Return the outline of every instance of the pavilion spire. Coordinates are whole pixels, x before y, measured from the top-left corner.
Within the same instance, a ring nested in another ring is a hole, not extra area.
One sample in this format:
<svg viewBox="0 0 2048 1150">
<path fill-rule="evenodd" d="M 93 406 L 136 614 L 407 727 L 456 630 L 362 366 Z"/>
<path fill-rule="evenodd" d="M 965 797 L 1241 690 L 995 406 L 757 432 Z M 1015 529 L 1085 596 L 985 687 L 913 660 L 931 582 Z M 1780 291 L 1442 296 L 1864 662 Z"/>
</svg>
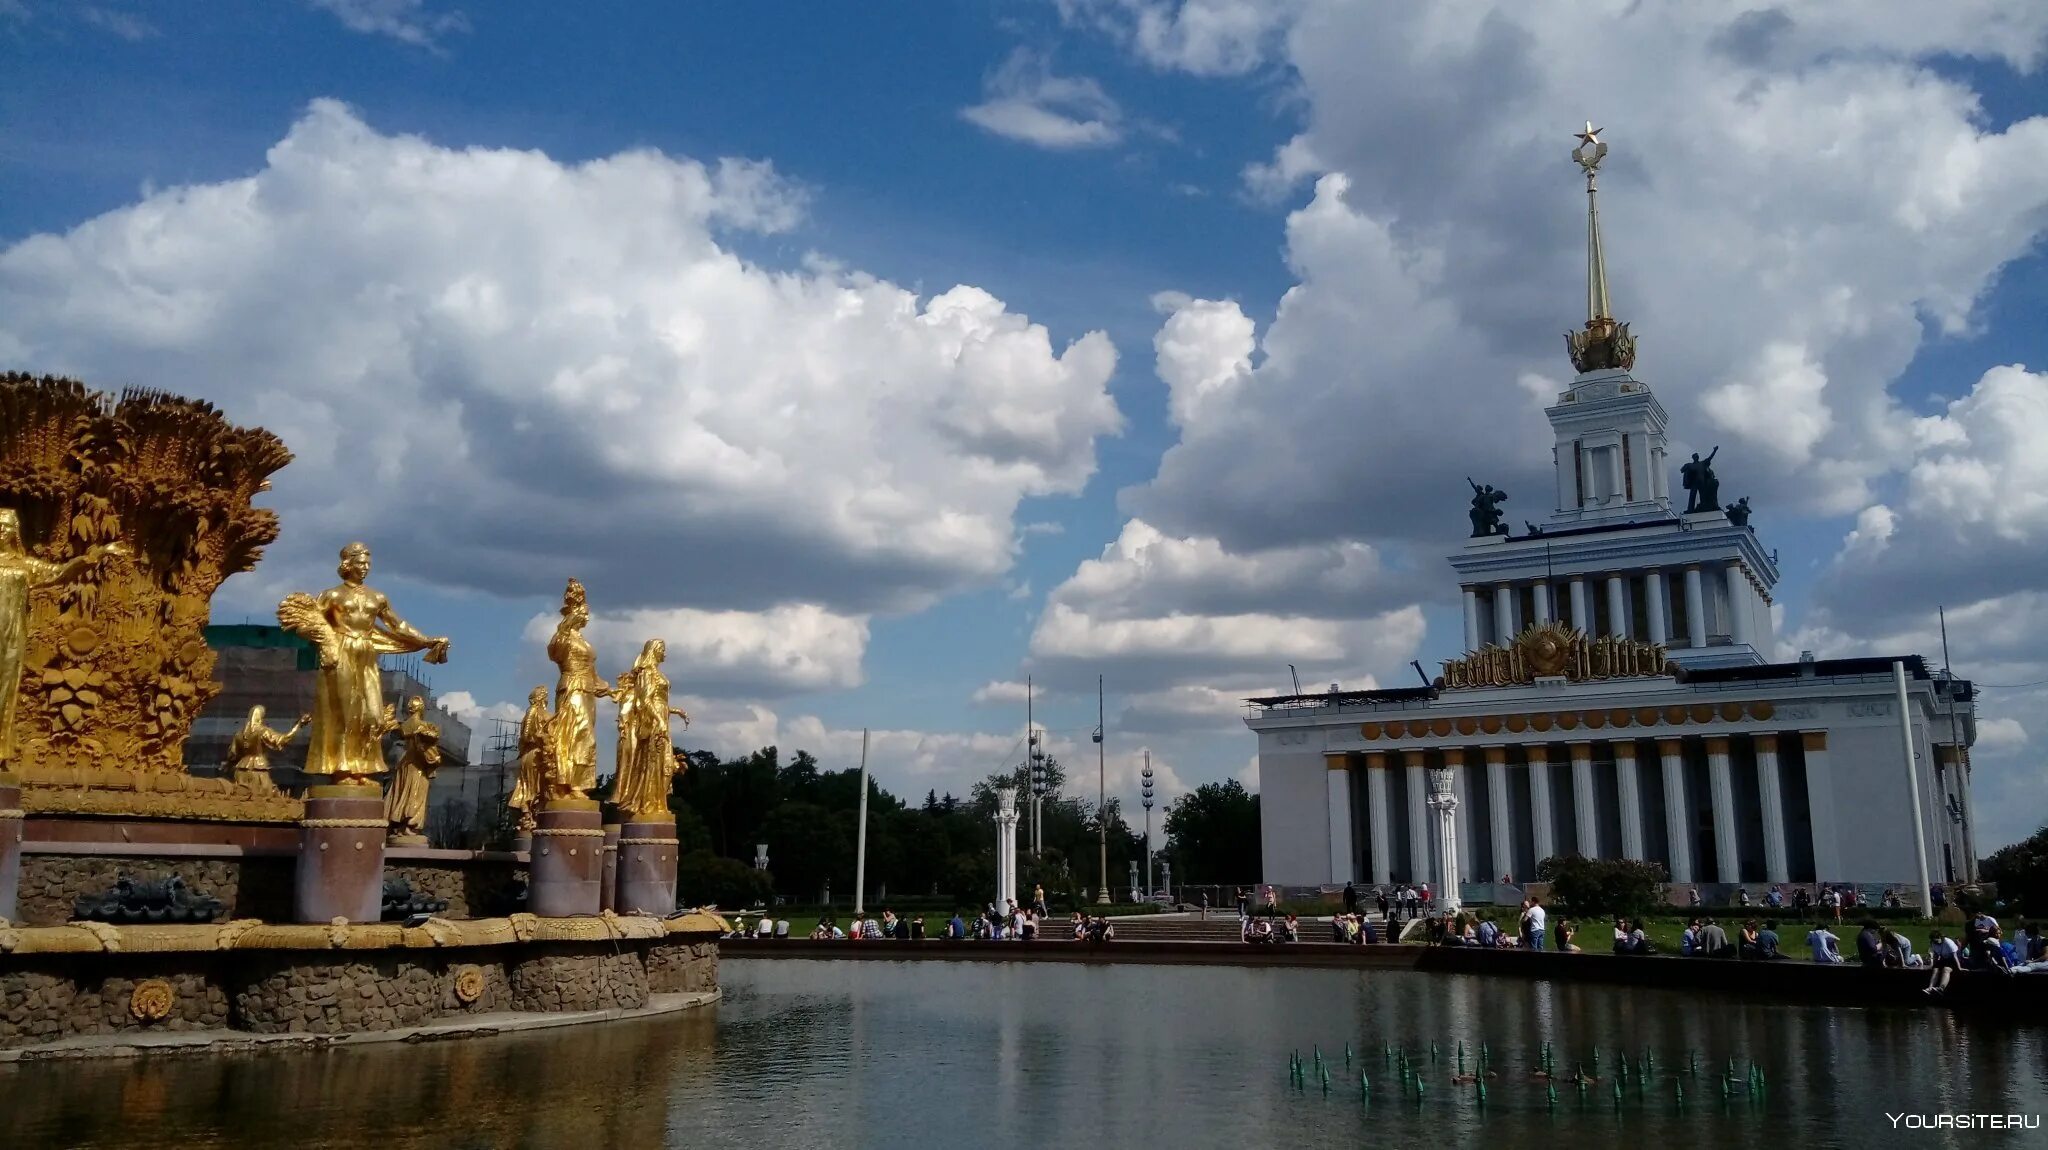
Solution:
<svg viewBox="0 0 2048 1150">
<path fill-rule="evenodd" d="M 1609 148 L 1598 136 L 1599 130 L 1588 120 L 1583 131 L 1576 136 L 1580 143 L 1571 154 L 1584 172 L 1588 198 L 1587 269 L 1587 320 L 1583 331 L 1566 333 L 1569 355 L 1578 372 L 1631 368 L 1634 360 L 1634 341 L 1626 324 L 1618 323 L 1612 315 L 1598 211 L 1597 171 Z"/>
</svg>

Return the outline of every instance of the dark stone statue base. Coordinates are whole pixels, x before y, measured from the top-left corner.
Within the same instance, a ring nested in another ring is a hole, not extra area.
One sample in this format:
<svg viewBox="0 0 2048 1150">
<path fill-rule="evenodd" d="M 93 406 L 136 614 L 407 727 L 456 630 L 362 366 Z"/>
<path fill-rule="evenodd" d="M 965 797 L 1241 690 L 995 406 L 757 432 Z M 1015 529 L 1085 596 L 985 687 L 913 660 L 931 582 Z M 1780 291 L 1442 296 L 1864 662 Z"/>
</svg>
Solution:
<svg viewBox="0 0 2048 1150">
<path fill-rule="evenodd" d="M 665 916 L 676 910 L 676 886 L 679 843 L 673 817 L 660 821 L 634 821 L 624 824 L 619 838 L 617 911 L 622 914 L 643 913 Z"/>
<path fill-rule="evenodd" d="M 602 826 L 604 831 L 600 897 L 601 910 L 615 910 L 618 872 L 618 847 L 621 831 L 620 824 L 607 823 Z"/>
<path fill-rule="evenodd" d="M 550 799 L 537 813 L 531 857 L 528 910 L 541 917 L 566 917 L 576 915 L 594 915 L 601 911 L 604 831 L 598 802 L 585 799 Z"/>
<path fill-rule="evenodd" d="M 381 917 L 384 852 L 387 829 L 383 797 L 376 786 L 328 785 L 308 789 L 294 887 L 294 919 L 302 923 L 326 923 L 338 918 L 354 922 L 377 922 Z"/>
<path fill-rule="evenodd" d="M 21 805 L 21 792 L 18 780 L 9 774 L 0 773 L 0 921 L 17 921 L 17 899 L 25 821 Z"/>
</svg>

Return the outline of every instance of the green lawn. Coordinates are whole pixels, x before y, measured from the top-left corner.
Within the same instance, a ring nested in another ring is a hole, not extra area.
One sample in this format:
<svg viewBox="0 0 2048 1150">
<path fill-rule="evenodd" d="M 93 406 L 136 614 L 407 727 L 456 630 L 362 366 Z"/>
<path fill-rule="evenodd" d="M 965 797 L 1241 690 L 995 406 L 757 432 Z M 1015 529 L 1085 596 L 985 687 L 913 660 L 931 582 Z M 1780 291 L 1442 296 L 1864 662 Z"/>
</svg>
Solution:
<svg viewBox="0 0 2048 1150">
<path fill-rule="evenodd" d="M 1662 955 L 1680 955 L 1682 933 L 1693 915 L 1652 917 L 1641 920 L 1646 935 Z M 1575 943 L 1588 953 L 1612 953 L 1613 917 L 1602 917 L 1580 922 Z M 1795 959 L 1811 958 L 1806 936 L 1818 920 L 1802 922 L 1782 921 L 1775 923 L 1780 951 Z M 1855 939 L 1863 920 L 1845 915 L 1839 926 L 1829 919 L 1827 924 L 1839 940 L 1838 947 L 1850 962 L 1855 962 Z M 1879 925 L 1900 930 L 1912 941 L 1915 955 L 1929 954 L 1928 932 L 1936 927 L 1932 923 L 1890 921 Z M 1745 919 L 1737 908 L 1712 915 L 1734 943 L 1739 943 L 1740 929 Z M 1477 909 L 1490 915 L 1503 929 L 1514 930 L 1517 911 L 1511 907 Z M 1551 914 L 1545 948 L 1555 949 L 1558 924 L 1569 916 Z M 1951 927 L 1945 933 L 1956 934 L 1956 929 Z"/>
<path fill-rule="evenodd" d="M 777 910 L 775 916 L 789 920 L 789 938 L 808 938 L 822 917 L 831 917 L 843 931 L 852 917 L 851 909 L 819 913 L 815 910 L 791 913 Z M 943 937 L 945 926 L 950 916 L 942 912 L 929 911 L 917 912 L 904 912 L 902 917 L 914 919 L 921 912 L 925 921 L 926 937 L 934 938 Z M 1048 938 L 1064 938 L 1068 929 L 1068 914 L 1056 913 L 1044 924 Z M 973 914 L 964 910 L 960 915 L 971 931 Z M 880 909 L 874 909 L 867 912 L 879 921 Z M 757 916 L 750 915 L 746 917 L 750 929 Z M 735 917 L 731 912 L 722 912 L 729 921 Z"/>
</svg>

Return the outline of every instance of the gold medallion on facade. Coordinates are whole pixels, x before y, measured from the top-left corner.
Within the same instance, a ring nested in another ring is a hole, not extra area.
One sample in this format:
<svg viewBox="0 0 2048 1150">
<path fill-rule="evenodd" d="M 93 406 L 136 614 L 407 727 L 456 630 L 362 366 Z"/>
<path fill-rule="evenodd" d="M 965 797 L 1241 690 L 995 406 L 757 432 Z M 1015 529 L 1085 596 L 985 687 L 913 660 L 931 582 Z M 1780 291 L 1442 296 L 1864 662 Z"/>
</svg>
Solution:
<svg viewBox="0 0 2048 1150">
<path fill-rule="evenodd" d="M 480 968 L 470 964 L 460 969 L 455 976 L 453 983 L 453 991 L 457 1000 L 464 1005 L 473 1004 L 482 997 L 485 986 L 484 976 Z"/>
<path fill-rule="evenodd" d="M 175 992 L 170 983 L 162 979 L 146 979 L 136 984 L 131 994 L 128 1008 L 132 1017 L 144 1023 L 156 1022 L 168 1017 L 175 1002 Z"/>
</svg>

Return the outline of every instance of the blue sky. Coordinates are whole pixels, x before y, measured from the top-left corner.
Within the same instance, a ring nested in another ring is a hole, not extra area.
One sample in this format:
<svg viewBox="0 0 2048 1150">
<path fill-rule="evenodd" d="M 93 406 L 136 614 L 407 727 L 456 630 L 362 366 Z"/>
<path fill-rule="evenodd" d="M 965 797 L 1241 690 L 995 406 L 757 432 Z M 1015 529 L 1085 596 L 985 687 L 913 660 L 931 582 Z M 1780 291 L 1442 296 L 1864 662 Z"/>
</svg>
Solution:
<svg viewBox="0 0 2048 1150">
<path fill-rule="evenodd" d="M 436 684 L 495 714 L 548 674 L 529 628 L 572 573 L 635 620 L 723 637 L 670 640 L 677 689 L 700 699 L 698 736 L 727 753 L 766 737 L 845 757 L 863 725 L 890 730 L 877 767 L 895 790 L 957 789 L 1007 756 L 1023 718 L 1009 685 L 1030 674 L 1051 687 L 1039 718 L 1086 748 L 1095 673 L 1108 675 L 1116 786 L 1150 749 L 1178 787 L 1248 773 L 1253 744 L 1227 700 L 1284 686 L 1289 661 L 1308 683 L 1400 683 L 1459 642 L 1445 553 L 1460 535 L 1462 474 L 1486 471 L 1534 492 L 1549 452 L 1532 376 L 1563 379 L 1556 333 L 1577 323 L 1581 196 L 1566 156 L 1578 119 L 1612 117 L 1608 235 L 1619 309 L 1644 339 L 1639 372 L 1665 400 L 1680 444 L 1718 444 L 1782 563 L 1785 649 L 1924 650 L 1935 604 L 1962 610 L 1960 669 L 1992 683 L 2043 679 L 2045 517 L 1957 514 L 1957 491 L 2023 492 L 2047 425 L 1994 445 L 1983 430 L 2035 409 L 2033 372 L 1994 397 L 1988 370 L 2048 364 L 2039 317 L 2048 310 L 2041 23 L 2007 5 L 1957 7 L 1944 29 L 1895 6 L 1825 5 L 1724 15 L 1589 4 L 1554 22 L 1672 49 L 1670 74 L 1633 63 L 1590 80 L 1558 65 L 1543 24 L 1509 6 L 1452 19 L 1379 6 L 1225 0 L 1103 0 L 925 5 L 620 5 L 577 19 L 553 5 L 364 0 L 193 5 L 0 1 L 0 247 L 0 299 L 35 304 L 0 325 L 8 365 L 195 392 L 283 433 L 302 457 L 278 491 L 287 533 L 263 568 L 223 591 L 219 616 L 264 618 L 280 587 L 323 583 L 343 536 L 386 541 L 377 578 L 416 623 L 457 640 Z M 468 346 L 433 319 L 361 311 L 370 296 L 430 300 L 454 283 L 511 282 L 533 321 L 608 297 L 614 329 L 660 309 L 662 260 L 684 281 L 706 251 L 831 291 L 861 276 L 932 301 L 967 284 L 1047 333 L 1043 350 L 1013 345 L 994 368 L 950 365 L 885 404 L 862 392 L 932 362 L 895 329 L 821 339 L 805 403 L 847 402 L 848 439 L 815 443 L 826 470 L 807 483 L 803 452 L 746 443 L 747 390 L 824 321 L 801 309 L 681 369 L 655 351 L 619 352 L 612 414 L 564 415 L 550 386 L 606 363 L 604 342 Z M 703 222 L 604 254 L 585 283 L 518 280 L 636 227 L 631 186 L 555 201 L 563 175 L 638 149 L 714 172 L 724 156 L 770 163 L 769 183 L 717 187 Z M 739 470 L 696 483 L 693 461 L 653 460 L 687 393 L 733 400 L 723 444 L 789 473 L 788 489 L 736 500 Z M 2015 808 L 2048 813 L 2035 694 L 2016 690 L 1987 704 L 1986 771 Z M 952 455 L 955 430 L 909 435 L 917 411 L 1024 395 L 1082 414 L 1055 435 L 1030 419 L 975 433 L 1031 443 Z M 220 323 L 138 336 L 88 305 L 136 285 L 221 308 Z M 441 402 L 506 475 L 473 488 L 423 465 Z M 815 491 L 910 459 L 900 506 L 870 523 Z M 365 214 L 432 236 L 430 208 L 464 222 L 447 252 L 399 243 L 387 282 Z M 387 364 L 418 377 L 385 394 L 385 367 L 329 378 L 332 361 L 396 330 Z M 166 190 L 256 187 L 247 226 Z M 898 554 L 870 531 L 957 518 L 965 532 Z M 452 175 L 417 198 L 404 191 L 407 136 Z M 813 674 L 788 669 L 808 627 L 826 628 L 842 655 Z M 994 457 L 1012 473 L 955 500 L 946 467 Z M 351 488 L 329 450 L 384 461 L 375 497 Z M 1090 368 L 1072 348 L 1094 331 L 1115 348 L 1114 370 Z M 577 451 L 545 455 L 549 419 L 579 427 Z M 293 255 L 253 243 L 290 223 Z M 1954 598 L 1953 564 L 1989 571 Z M 420 429 L 383 456 L 386 421 Z M 488 167 L 506 153 L 534 154 L 518 174 Z M 2031 830 L 2033 814 L 2013 814 L 1990 837 Z M 966 542 L 993 522 L 1010 545 Z M 297 402 L 329 414 L 278 424 Z"/>
</svg>

